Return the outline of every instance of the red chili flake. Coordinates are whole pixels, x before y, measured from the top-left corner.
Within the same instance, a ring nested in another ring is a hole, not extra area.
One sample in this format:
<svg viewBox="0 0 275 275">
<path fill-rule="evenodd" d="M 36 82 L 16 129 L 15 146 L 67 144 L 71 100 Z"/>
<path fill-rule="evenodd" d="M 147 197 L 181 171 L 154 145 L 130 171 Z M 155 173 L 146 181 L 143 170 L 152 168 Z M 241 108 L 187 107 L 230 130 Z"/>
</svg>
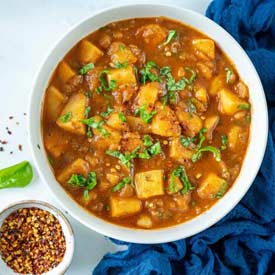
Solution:
<svg viewBox="0 0 275 275">
<path fill-rule="evenodd" d="M 7 144 L 7 141 L 3 140 L 0 140 L 0 144 L 4 145 Z"/>
<path fill-rule="evenodd" d="M 20 144 L 19 143 L 18 147 L 21 152 L 23 149 L 22 145 Z"/>
</svg>

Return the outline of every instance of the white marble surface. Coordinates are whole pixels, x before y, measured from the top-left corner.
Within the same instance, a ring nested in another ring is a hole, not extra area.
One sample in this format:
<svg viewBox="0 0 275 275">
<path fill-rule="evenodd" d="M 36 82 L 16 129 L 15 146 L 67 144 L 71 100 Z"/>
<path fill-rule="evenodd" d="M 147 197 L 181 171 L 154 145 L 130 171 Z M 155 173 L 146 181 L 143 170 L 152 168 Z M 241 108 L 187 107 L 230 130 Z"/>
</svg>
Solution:
<svg viewBox="0 0 275 275">
<path fill-rule="evenodd" d="M 28 138 L 26 128 L 26 118 L 24 114 L 27 110 L 29 95 L 33 82 L 34 76 L 50 49 L 60 37 L 79 21 L 100 9 L 123 3 L 132 3 L 136 1 L 86 0 L 13 0 L 6 1 L 0 0 L 0 140 L 8 140 L 8 145 L 1 145 L 5 151 L 0 153 L 0 169 L 26 159 L 32 163 L 28 146 Z M 91 274 L 94 267 L 104 254 L 110 251 L 115 251 L 116 247 L 101 235 L 86 228 L 67 215 L 72 224 L 75 233 L 76 247 L 73 262 L 66 275 L 86 275 Z M 0 210 L 12 202 L 24 199 L 37 199 L 47 201 L 61 208 L 46 186 L 39 178 L 34 168 L 35 176 L 31 184 L 23 189 L 0 190 Z M 192 9 L 203 13 L 211 0 L 160 0 L 159 3 L 169 3 Z M 6 126 L 11 130 L 12 136 L 7 133 Z M 18 147 L 21 143 L 24 151 L 19 151 Z M 15 117 L 10 120 L 8 116 Z"/>
</svg>

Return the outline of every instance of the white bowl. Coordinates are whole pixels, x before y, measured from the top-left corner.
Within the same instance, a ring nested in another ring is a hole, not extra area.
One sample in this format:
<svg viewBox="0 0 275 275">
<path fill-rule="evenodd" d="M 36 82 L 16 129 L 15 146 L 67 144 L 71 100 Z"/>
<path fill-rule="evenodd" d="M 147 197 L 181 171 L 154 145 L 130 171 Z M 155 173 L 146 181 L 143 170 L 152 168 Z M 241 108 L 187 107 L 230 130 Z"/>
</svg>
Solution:
<svg viewBox="0 0 275 275">
<path fill-rule="evenodd" d="M 73 257 L 74 249 L 74 237 L 72 229 L 70 224 L 64 215 L 58 209 L 51 205 L 45 202 L 34 200 L 26 200 L 24 201 L 20 201 L 12 204 L 8 206 L 3 210 L 1 211 L 0 216 L 0 229 L 4 221 L 10 214 L 22 208 L 29 208 L 34 207 L 45 210 L 49 212 L 54 215 L 54 216 L 59 222 L 62 228 L 65 239 L 66 245 L 66 250 L 63 259 L 61 263 L 51 270 L 42 275 L 60 275 L 64 274 L 69 267 Z M 0 268 L 1 274 L 9 275 L 13 275 L 18 274 L 13 271 L 3 260 L 0 255 Z"/>
<path fill-rule="evenodd" d="M 257 173 L 262 161 L 267 141 L 268 123 L 267 107 L 264 92 L 258 75 L 248 56 L 236 41 L 225 30 L 209 19 L 195 12 L 178 7 L 159 4 L 136 4 L 111 8 L 92 15 L 75 26 L 56 44 L 43 64 L 39 72 L 34 84 L 30 102 L 29 116 L 29 123 L 28 127 L 33 157 L 40 176 L 67 211 L 80 222 L 90 228 L 102 234 L 121 240 L 138 243 L 158 243 L 172 241 L 191 236 L 211 226 L 227 214 L 243 197 L 251 185 Z M 79 40 L 103 26 L 114 21 L 125 19 L 141 17 L 153 17 L 155 16 L 165 16 L 182 22 L 189 25 L 214 39 L 219 46 L 230 58 L 234 62 L 240 76 L 249 87 L 252 109 L 251 134 L 248 148 L 239 177 L 224 197 L 208 210 L 195 218 L 182 224 L 167 228 L 152 230 L 132 229 L 112 224 L 94 216 L 81 207 L 67 194 L 56 180 L 49 166 L 44 148 L 38 149 L 37 144 L 42 145 L 40 115 L 41 117 L 41 106 L 45 90 L 52 73 L 58 63 L 64 56 Z"/>
</svg>

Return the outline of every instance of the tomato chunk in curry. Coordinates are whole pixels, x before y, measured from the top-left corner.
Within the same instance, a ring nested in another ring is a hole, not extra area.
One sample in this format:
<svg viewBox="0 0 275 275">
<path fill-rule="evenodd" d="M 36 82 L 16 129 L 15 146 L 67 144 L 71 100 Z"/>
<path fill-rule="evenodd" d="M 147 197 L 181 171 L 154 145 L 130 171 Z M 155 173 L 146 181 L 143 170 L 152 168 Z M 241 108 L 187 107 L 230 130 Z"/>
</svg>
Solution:
<svg viewBox="0 0 275 275">
<path fill-rule="evenodd" d="M 231 62 L 212 39 L 186 25 L 166 18 L 141 18 L 112 23 L 90 34 L 73 47 L 58 65 L 51 79 L 45 94 L 42 128 L 45 148 L 57 180 L 72 198 L 93 214 L 110 222 L 124 226 L 147 229 L 151 229 L 175 225 L 197 216 L 223 197 L 234 182 L 240 171 L 249 139 L 250 115 L 249 91 Z"/>
</svg>

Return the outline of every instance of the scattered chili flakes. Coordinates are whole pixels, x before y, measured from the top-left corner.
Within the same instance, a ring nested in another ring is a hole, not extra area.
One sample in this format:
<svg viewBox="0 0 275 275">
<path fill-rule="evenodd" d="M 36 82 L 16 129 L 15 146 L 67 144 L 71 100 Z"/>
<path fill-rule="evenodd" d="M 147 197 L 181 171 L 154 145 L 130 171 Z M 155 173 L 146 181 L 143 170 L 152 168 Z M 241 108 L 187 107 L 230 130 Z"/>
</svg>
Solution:
<svg viewBox="0 0 275 275">
<path fill-rule="evenodd" d="M 23 146 L 20 144 L 19 143 L 18 148 L 21 152 L 23 150 Z"/>
<path fill-rule="evenodd" d="M 4 140 L 0 140 L 0 144 L 4 145 L 8 143 L 8 142 Z"/>
<path fill-rule="evenodd" d="M 62 228 L 58 220 L 49 212 L 38 208 L 22 208 L 9 215 L 3 222 L 0 232 L 0 253 L 3 259 L 7 264 L 11 268 L 17 273 L 24 274 L 41 274 L 47 272 L 57 266 L 63 259 L 66 249 L 66 243 Z"/>
<path fill-rule="evenodd" d="M 9 118 L 11 121 L 14 117 L 13 116 L 9 116 Z"/>
</svg>

